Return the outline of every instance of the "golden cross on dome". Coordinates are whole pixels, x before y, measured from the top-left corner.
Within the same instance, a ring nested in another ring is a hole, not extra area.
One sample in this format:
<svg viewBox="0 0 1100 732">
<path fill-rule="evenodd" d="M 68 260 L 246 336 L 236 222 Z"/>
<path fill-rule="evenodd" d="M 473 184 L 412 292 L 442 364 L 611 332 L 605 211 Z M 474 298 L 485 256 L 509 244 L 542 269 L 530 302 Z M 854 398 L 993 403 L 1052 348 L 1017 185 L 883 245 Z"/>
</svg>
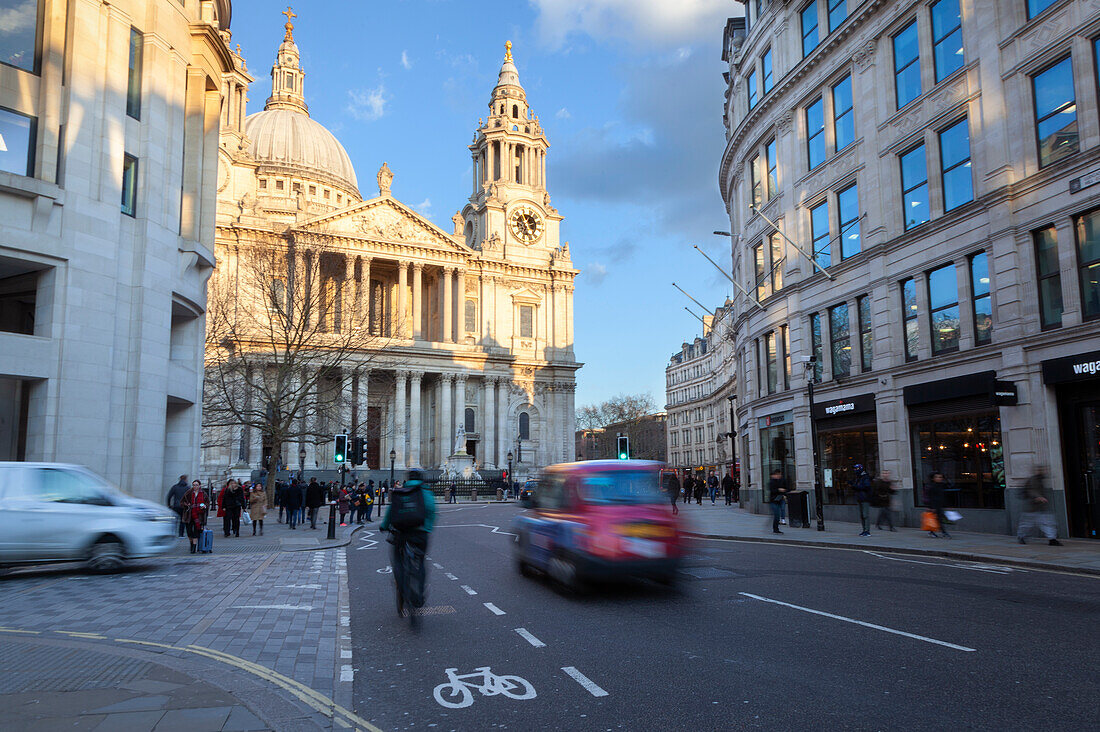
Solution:
<svg viewBox="0 0 1100 732">
<path fill-rule="evenodd" d="M 287 17 L 287 21 L 285 25 L 286 34 L 286 38 L 289 39 L 292 37 L 293 23 L 290 21 L 297 16 L 292 10 L 291 6 L 288 6 L 287 10 L 281 12 Z"/>
<path fill-rule="evenodd" d="M 512 47 L 512 43 L 509 39 L 505 44 L 506 50 L 506 54 L 505 61 L 512 61 L 512 55 L 511 51 Z"/>
</svg>

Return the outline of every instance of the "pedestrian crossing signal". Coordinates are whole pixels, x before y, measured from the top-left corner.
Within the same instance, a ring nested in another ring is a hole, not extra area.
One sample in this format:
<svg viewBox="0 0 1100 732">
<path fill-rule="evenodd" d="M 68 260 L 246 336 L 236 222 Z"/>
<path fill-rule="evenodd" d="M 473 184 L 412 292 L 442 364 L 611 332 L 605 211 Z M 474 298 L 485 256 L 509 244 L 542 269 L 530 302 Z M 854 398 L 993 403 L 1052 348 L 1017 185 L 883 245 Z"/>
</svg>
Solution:
<svg viewBox="0 0 1100 732">
<path fill-rule="evenodd" d="M 345 462 L 347 457 L 348 438 L 347 434 L 340 434 L 335 436 L 334 461 L 337 464 L 341 464 Z"/>
<path fill-rule="evenodd" d="M 623 460 L 629 459 L 629 436 L 619 435 L 617 438 L 617 445 L 618 459 Z"/>
</svg>

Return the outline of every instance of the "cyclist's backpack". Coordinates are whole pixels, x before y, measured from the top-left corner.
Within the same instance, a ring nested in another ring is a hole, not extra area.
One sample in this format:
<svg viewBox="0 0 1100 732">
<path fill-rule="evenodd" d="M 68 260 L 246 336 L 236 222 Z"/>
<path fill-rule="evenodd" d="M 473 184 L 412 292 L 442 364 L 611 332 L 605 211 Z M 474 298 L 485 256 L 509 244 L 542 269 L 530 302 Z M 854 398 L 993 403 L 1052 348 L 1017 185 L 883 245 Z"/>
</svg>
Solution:
<svg viewBox="0 0 1100 732">
<path fill-rule="evenodd" d="M 390 524 L 395 528 L 401 530 L 409 530 L 419 528 L 425 523 L 427 512 L 422 489 L 418 486 L 409 491 L 391 492 Z"/>
</svg>

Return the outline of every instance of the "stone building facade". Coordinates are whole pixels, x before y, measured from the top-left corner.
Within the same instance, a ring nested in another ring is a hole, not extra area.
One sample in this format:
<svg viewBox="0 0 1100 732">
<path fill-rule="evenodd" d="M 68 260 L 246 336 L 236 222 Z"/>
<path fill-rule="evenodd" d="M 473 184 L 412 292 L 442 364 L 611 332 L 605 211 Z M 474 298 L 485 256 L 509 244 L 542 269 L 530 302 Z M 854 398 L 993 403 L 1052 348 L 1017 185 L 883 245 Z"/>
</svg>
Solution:
<svg viewBox="0 0 1100 732">
<path fill-rule="evenodd" d="M 312 267 L 327 293 L 368 329 L 374 340 L 358 348 L 332 378 L 330 387 L 341 395 L 340 414 L 331 420 L 331 432 L 347 430 L 368 440 L 367 470 L 389 469 L 392 453 L 395 468 L 441 469 L 453 453 L 464 448 L 481 468 L 506 468 L 511 451 L 515 475 L 521 478 L 550 463 L 573 460 L 575 371 L 580 367 L 573 352 L 573 293 L 575 276 L 567 244 L 559 241 L 560 216 L 546 189 L 547 138 L 531 111 L 508 45 L 497 83 L 490 93 L 487 117 L 479 122 L 469 148 L 473 169 L 470 198 L 453 218 L 453 230 L 442 230 L 392 195 L 393 173 L 384 162 L 377 175 L 378 193 L 365 199 L 350 158 L 335 137 L 309 115 L 304 86 L 306 78 L 289 19 L 271 71 L 272 91 L 263 111 L 244 116 L 244 99 L 231 113 L 223 133 L 217 225 L 217 277 L 227 277 L 259 247 L 274 246 L 286 252 L 288 279 Z M 220 427 L 206 430 L 202 472 L 214 478 L 230 470 L 287 467 L 308 472 L 334 468 L 331 437 L 301 438 L 274 455 L 257 427 L 229 426 L 227 439 L 219 438 Z M 231 82 L 245 94 L 251 79 L 244 72 Z"/>
<path fill-rule="evenodd" d="M 768 470 L 779 467 L 803 490 L 821 486 L 826 518 L 853 520 L 857 514 L 849 482 L 854 464 L 890 471 L 899 484 L 903 519 L 913 526 L 926 505 L 924 486 L 935 471 L 946 474 L 948 507 L 958 508 L 968 529 L 1007 533 L 1017 524 L 1020 488 L 1037 467 L 1048 467 L 1061 534 L 1098 537 L 1097 446 L 1100 435 L 1100 276 L 1100 108 L 1097 97 L 1100 4 L 1084 0 L 869 0 L 745 2 L 746 19 L 730 19 L 725 32 L 727 146 L 721 160 L 719 184 L 730 214 L 735 277 L 750 294 L 734 298 L 733 343 L 742 378 L 737 416 L 744 451 L 756 461 L 744 477 L 758 507 Z M 815 476 L 810 420 L 817 426 L 820 475 Z M 815 382 L 812 413 L 806 381 Z"/>
<path fill-rule="evenodd" d="M 214 220 L 219 116 L 224 75 L 233 70 L 228 47 L 231 6 L 228 0 L 23 1 L 3 3 L 0 33 L 0 329 L 0 460 L 60 461 L 85 464 L 130 493 L 159 501 L 181 473 L 191 473 L 198 466 L 204 317 L 207 281 L 214 266 Z"/>
</svg>

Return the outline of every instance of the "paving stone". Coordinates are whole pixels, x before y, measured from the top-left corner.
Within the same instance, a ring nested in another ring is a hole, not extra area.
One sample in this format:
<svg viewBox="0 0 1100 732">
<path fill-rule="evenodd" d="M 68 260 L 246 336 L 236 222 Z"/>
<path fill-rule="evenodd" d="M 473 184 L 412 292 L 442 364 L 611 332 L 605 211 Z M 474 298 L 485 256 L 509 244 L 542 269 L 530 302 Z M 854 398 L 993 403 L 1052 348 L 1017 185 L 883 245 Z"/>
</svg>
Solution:
<svg viewBox="0 0 1100 732">
<path fill-rule="evenodd" d="M 171 710 L 167 711 L 153 729 L 156 732 L 218 732 L 226 722 L 233 708 L 232 707 L 215 707 L 180 709 Z"/>
<path fill-rule="evenodd" d="M 129 712 L 110 714 L 106 714 L 96 727 L 91 729 L 108 731 L 127 730 L 153 730 L 166 713 L 162 710 L 151 711 Z"/>
<path fill-rule="evenodd" d="M 266 730 L 271 728 L 265 723 L 245 708 L 239 707 L 235 707 L 222 727 L 222 732 L 251 732 L 255 730 Z"/>
<path fill-rule="evenodd" d="M 101 713 L 108 714 L 120 712 L 163 710 L 170 698 L 164 695 L 153 695 L 151 696 L 141 696 L 115 703 L 93 710 L 93 713 Z"/>
</svg>

